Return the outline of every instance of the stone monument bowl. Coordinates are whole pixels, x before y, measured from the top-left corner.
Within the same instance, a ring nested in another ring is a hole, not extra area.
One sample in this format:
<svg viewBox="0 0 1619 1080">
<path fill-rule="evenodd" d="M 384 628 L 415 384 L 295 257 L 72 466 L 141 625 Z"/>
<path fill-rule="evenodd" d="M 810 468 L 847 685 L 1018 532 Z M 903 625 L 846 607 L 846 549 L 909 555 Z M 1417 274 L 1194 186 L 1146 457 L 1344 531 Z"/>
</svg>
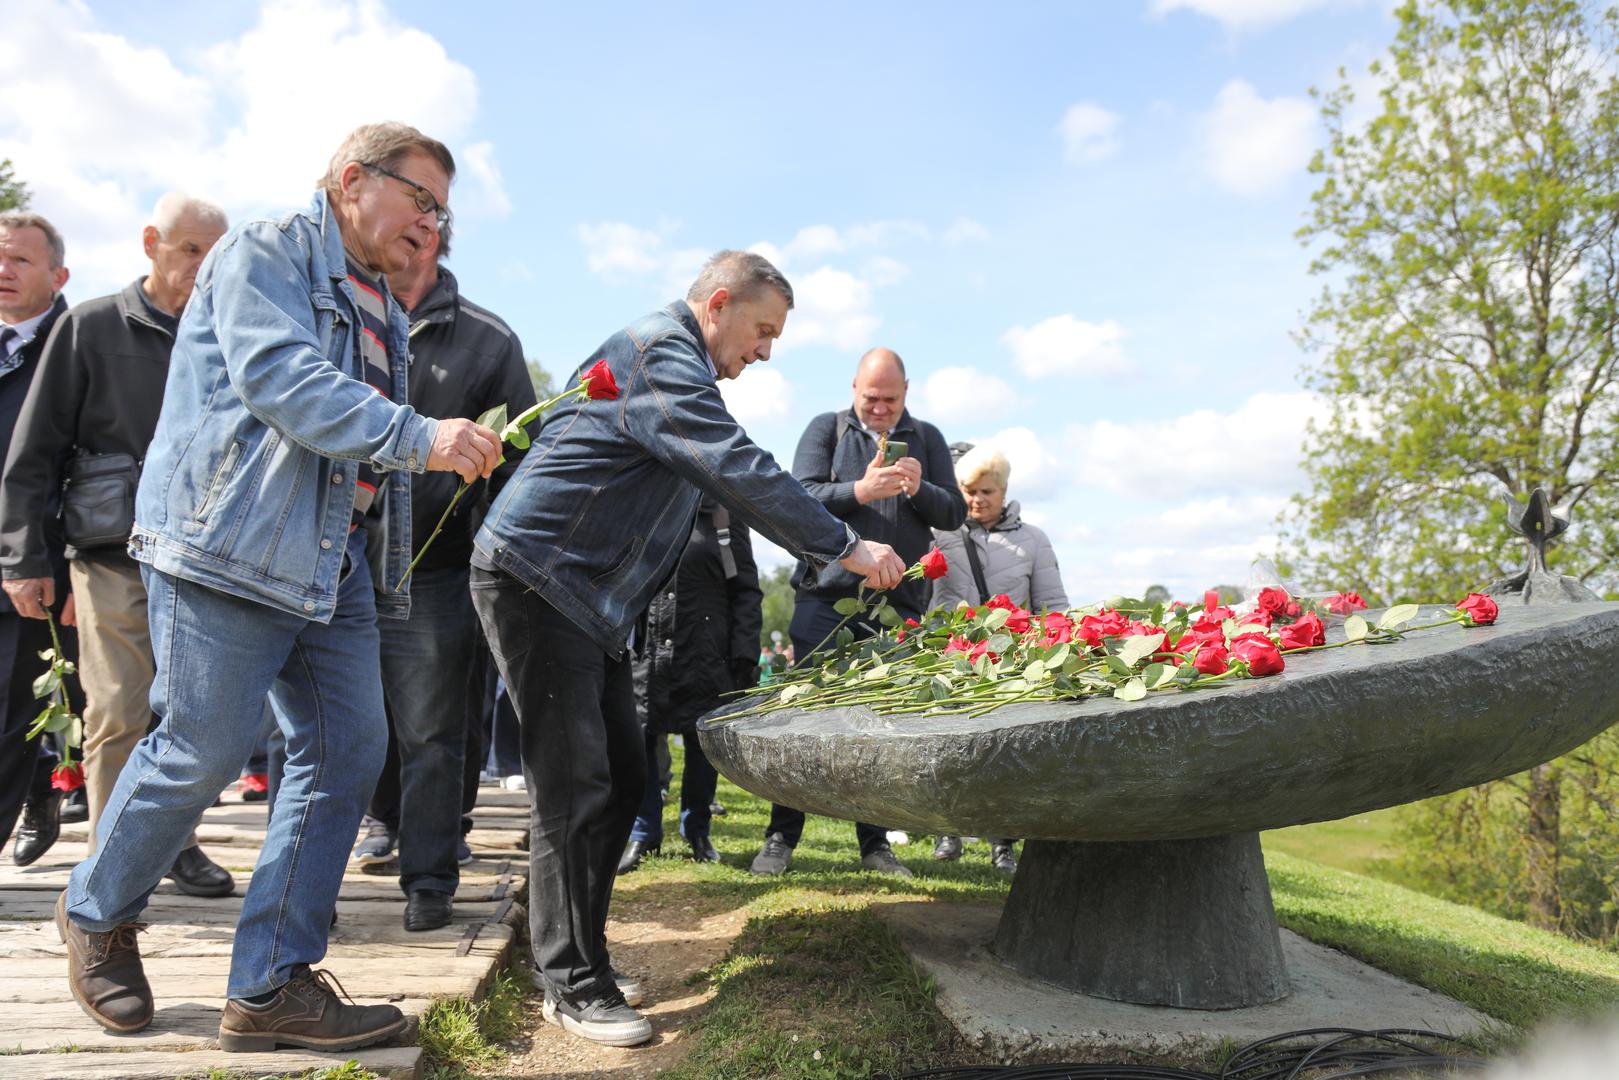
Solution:
<svg viewBox="0 0 1619 1080">
<path fill-rule="evenodd" d="M 990 947 L 1001 962 L 1034 979 L 1111 1001 L 1200 1010 L 1243 1009 L 1282 999 L 1291 988 L 1257 833 L 1398 805 L 1511 775 L 1572 750 L 1619 719 L 1619 603 L 1594 602 L 1532 606 L 1503 602 L 1496 625 L 1419 630 L 1392 644 L 1354 646 L 1289 656 L 1285 673 L 1217 688 L 1155 694 L 1129 704 L 1108 697 L 1010 705 L 973 719 L 957 714 L 880 716 L 859 708 L 749 714 L 747 700 L 706 719 L 699 728 L 703 750 L 726 777 L 764 798 L 817 813 L 920 831 L 1027 838 L 1024 854 Z"/>
</svg>

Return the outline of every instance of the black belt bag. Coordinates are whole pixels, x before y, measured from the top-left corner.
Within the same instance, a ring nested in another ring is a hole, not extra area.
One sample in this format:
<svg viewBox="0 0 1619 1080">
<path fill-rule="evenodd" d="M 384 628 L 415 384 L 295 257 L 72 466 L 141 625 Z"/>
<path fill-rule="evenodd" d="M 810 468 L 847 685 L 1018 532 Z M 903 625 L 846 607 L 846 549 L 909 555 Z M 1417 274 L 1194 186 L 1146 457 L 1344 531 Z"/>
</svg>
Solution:
<svg viewBox="0 0 1619 1080">
<path fill-rule="evenodd" d="M 62 497 L 62 522 L 67 543 L 78 550 L 124 544 L 132 532 L 136 489 L 140 473 L 140 464 L 130 454 L 128 453 L 78 454 L 69 464 Z"/>
</svg>

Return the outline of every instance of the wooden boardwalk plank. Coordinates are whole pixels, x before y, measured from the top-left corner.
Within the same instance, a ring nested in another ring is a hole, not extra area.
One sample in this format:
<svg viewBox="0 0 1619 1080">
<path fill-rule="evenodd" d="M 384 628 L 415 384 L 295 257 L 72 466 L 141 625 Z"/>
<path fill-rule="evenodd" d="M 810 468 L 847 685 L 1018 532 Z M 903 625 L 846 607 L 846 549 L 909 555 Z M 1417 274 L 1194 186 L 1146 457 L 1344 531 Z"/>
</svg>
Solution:
<svg viewBox="0 0 1619 1080">
<path fill-rule="evenodd" d="M 353 1060 L 384 1077 L 415 1078 L 421 1072 L 421 1051 L 415 1046 L 373 1048 L 332 1055 L 285 1050 L 270 1054 L 229 1054 L 218 1051 L 216 1038 L 241 896 L 208 899 L 185 896 L 167 881 L 159 885 L 142 917 L 149 925 L 140 942 L 158 1008 L 152 1026 L 130 1037 L 105 1034 L 73 1001 L 66 982 L 65 951 L 54 929 L 54 903 L 84 851 L 85 828 L 70 825 L 47 856 L 31 867 L 0 866 L 0 1077 L 34 1080 L 205 1076 L 216 1067 L 243 1076 L 292 1074 Z M 405 932 L 402 923 L 405 898 L 397 883 L 397 864 L 364 868 L 350 864 L 345 873 L 323 967 L 331 970 L 356 1002 L 392 1001 L 415 1020 L 439 997 L 481 997 L 516 941 L 525 916 L 527 794 L 484 787 L 468 841 L 476 858 L 462 869 L 452 924 L 426 933 Z M 244 891 L 268 820 L 265 808 L 228 796 L 225 803 L 206 811 L 197 832 L 215 858 L 238 873 L 238 891 Z"/>
<path fill-rule="evenodd" d="M 172 1080 L 176 1078 L 206 1078 L 215 1067 L 245 1077 L 295 1075 L 307 1070 L 331 1067 L 352 1059 L 376 1074 L 395 1080 L 413 1080 L 421 1074 L 421 1051 L 419 1047 L 367 1049 L 331 1055 L 285 1049 L 272 1054 L 231 1054 L 216 1050 L 199 1050 L 187 1052 L 47 1054 L 0 1058 L 0 1072 L 11 1080 Z"/>
</svg>

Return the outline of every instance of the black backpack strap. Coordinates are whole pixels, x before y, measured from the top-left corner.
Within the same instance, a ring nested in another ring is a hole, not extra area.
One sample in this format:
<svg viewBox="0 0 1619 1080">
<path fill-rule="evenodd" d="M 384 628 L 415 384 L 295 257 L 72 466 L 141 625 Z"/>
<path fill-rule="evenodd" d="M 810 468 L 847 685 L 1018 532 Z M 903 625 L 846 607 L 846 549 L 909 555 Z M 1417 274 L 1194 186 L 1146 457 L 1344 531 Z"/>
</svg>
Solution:
<svg viewBox="0 0 1619 1080">
<path fill-rule="evenodd" d="M 961 535 L 964 541 L 967 556 L 979 597 L 979 603 L 987 603 L 990 597 L 986 578 L 982 563 L 971 535 L 969 526 L 963 525 L 961 529 Z"/>
</svg>

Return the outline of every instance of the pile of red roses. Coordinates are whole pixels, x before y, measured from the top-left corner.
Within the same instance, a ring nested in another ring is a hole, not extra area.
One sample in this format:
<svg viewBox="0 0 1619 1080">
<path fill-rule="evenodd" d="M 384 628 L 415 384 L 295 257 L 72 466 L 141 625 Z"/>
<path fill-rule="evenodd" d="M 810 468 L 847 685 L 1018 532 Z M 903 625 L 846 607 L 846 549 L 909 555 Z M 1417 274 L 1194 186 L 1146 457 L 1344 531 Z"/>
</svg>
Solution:
<svg viewBox="0 0 1619 1080">
<path fill-rule="evenodd" d="M 1498 610 L 1490 597 L 1470 593 L 1454 610 L 1421 627 L 1408 625 L 1418 612 L 1417 605 L 1396 605 L 1372 624 L 1356 613 L 1368 606 L 1356 593 L 1336 593 L 1319 600 L 1294 597 L 1278 585 L 1262 589 L 1251 603 L 1234 608 L 1220 604 L 1214 592 L 1205 595 L 1203 606 L 1118 601 L 1111 607 L 1035 614 L 1000 594 L 981 606 L 933 610 L 920 619 L 901 619 L 882 600 L 869 612 L 864 596 L 838 602 L 846 621 L 864 613 L 895 633 L 858 641 L 842 624 L 817 651 L 822 662 L 801 665 L 761 692 L 776 698 L 755 710 L 861 706 L 880 713 L 953 711 L 977 714 L 1015 701 L 1054 700 L 1106 693 L 1122 700 L 1138 700 L 1150 692 L 1193 689 L 1234 678 L 1265 677 L 1285 671 L 1286 656 L 1304 651 L 1394 640 L 1411 631 L 1445 625 L 1482 626 L 1494 622 Z M 907 571 L 907 577 L 939 577 L 946 569 L 937 549 Z M 1322 612 L 1344 619 L 1344 640 L 1328 646 Z"/>
</svg>

